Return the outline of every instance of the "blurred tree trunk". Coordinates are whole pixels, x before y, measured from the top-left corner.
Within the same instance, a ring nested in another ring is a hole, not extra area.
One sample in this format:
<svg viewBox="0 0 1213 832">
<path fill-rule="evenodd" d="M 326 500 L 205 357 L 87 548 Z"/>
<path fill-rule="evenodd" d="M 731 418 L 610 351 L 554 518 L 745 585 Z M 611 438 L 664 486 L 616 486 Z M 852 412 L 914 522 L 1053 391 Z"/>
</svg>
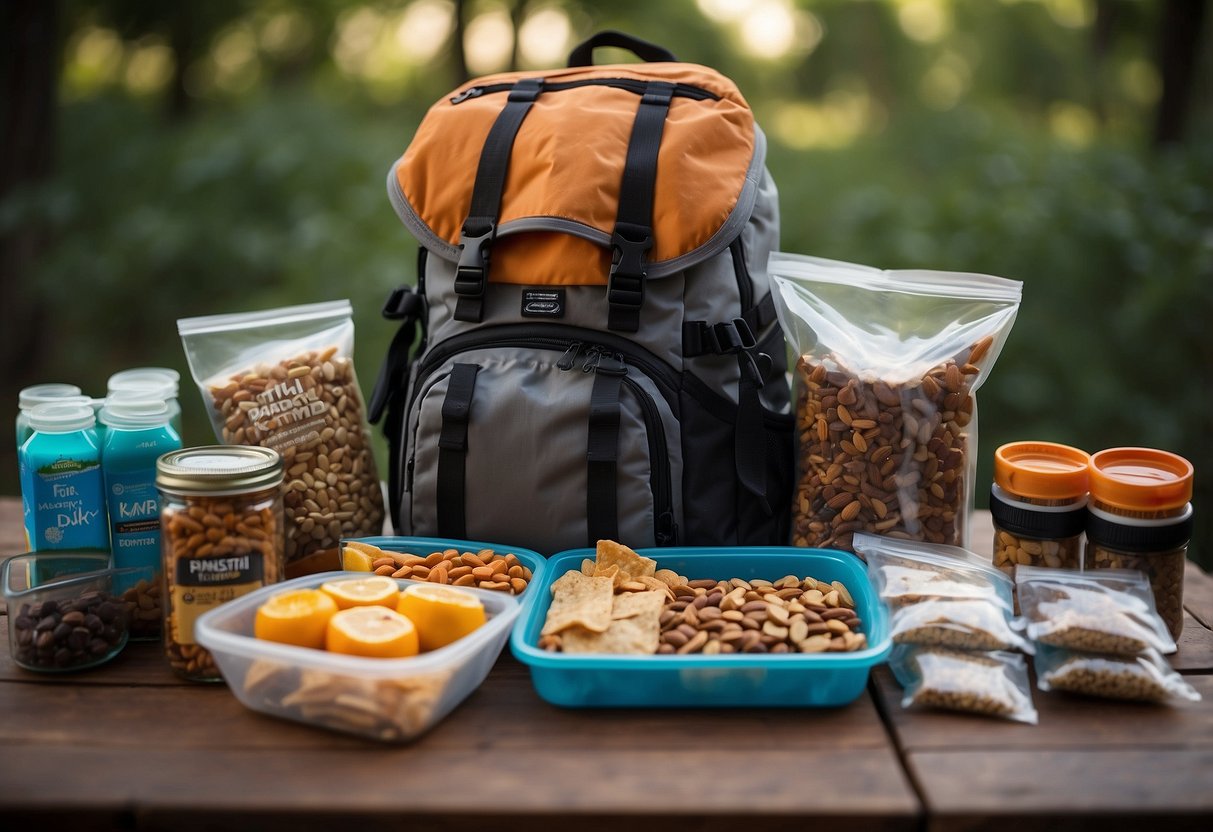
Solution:
<svg viewBox="0 0 1213 832">
<path fill-rule="evenodd" d="M 1192 102 L 1192 94 L 1197 59 L 1199 55 L 1207 6 L 1206 0 L 1166 0 L 1160 21 L 1157 60 L 1162 80 L 1162 92 L 1155 120 L 1154 145 L 1159 146 L 1182 141 Z"/>
<path fill-rule="evenodd" d="M 470 78 L 464 47 L 464 38 L 466 27 L 466 9 L 467 3 L 463 0 L 455 0 L 454 7 L 454 29 L 452 34 L 451 55 L 451 70 L 454 77 L 452 86 L 456 87 L 462 84 Z"/>
<path fill-rule="evenodd" d="M 192 12 L 193 4 L 188 2 L 173 5 L 168 23 L 169 33 L 169 44 L 174 60 L 174 67 L 166 104 L 166 111 L 171 120 L 181 120 L 187 116 L 192 105 L 192 98 L 187 90 L 186 77 L 190 66 L 198 55 L 198 29 Z"/>
<path fill-rule="evenodd" d="M 60 10 L 58 0 L 5 0 L 0 5 L 0 84 L 4 90 L 0 102 L 0 201 L 49 178 L 55 159 L 56 87 L 60 55 L 59 32 Z M 45 231 L 37 222 L 21 222 L 0 237 L 0 300 L 5 311 L 0 333 L 0 383 L 5 389 L 22 387 L 39 373 L 38 358 L 43 352 L 46 311 L 36 299 L 32 284 L 35 262 L 47 243 Z M 0 443 L 6 464 L 12 452 L 12 442 Z"/>
<path fill-rule="evenodd" d="M 1095 18 L 1091 33 L 1092 55 L 1091 73 L 1093 96 L 1093 108 L 1099 121 L 1105 124 L 1107 115 L 1107 74 L 1106 70 L 1120 19 L 1121 4 L 1112 0 L 1097 0 L 1095 8 Z"/>
<path fill-rule="evenodd" d="M 525 13 L 527 4 L 526 0 L 515 0 L 510 9 L 510 18 L 512 26 L 513 39 L 511 48 L 510 71 L 516 71 L 520 69 L 520 32 L 526 17 Z"/>
</svg>

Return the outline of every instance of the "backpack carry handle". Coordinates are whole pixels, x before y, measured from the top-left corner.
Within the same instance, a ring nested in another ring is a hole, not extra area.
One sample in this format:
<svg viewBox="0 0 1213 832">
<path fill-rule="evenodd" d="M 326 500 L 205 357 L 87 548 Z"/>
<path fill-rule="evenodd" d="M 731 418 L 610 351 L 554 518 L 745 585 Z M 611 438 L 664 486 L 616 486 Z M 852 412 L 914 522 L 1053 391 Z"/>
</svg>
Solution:
<svg viewBox="0 0 1213 832">
<path fill-rule="evenodd" d="M 593 66 L 592 52 L 596 47 L 615 47 L 627 50 L 647 62 L 677 62 L 677 58 L 668 49 L 616 30 L 605 30 L 595 34 L 575 47 L 569 54 L 568 67 Z"/>
</svg>

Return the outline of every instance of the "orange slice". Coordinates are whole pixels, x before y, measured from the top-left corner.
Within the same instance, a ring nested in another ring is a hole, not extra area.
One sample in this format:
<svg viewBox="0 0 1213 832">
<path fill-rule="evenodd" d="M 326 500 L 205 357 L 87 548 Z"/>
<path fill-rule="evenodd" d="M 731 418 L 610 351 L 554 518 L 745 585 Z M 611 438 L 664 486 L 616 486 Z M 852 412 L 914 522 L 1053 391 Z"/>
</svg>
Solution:
<svg viewBox="0 0 1213 832">
<path fill-rule="evenodd" d="M 254 633 L 257 638 L 275 642 L 319 649 L 324 649 L 326 629 L 330 619 L 338 610 L 336 602 L 328 595 L 316 589 L 300 589 L 280 593 L 272 596 L 257 609 L 254 624 Z"/>
<path fill-rule="evenodd" d="M 372 567 L 373 559 L 372 555 L 366 551 L 347 544 L 342 551 L 342 568 L 347 571 L 370 572 L 375 571 Z"/>
<path fill-rule="evenodd" d="M 486 617 L 483 605 L 474 595 L 449 586 L 433 584 L 416 584 L 408 587 L 400 594 L 396 609 L 414 622 L 419 632 L 421 649 L 428 651 L 447 645 L 472 632 L 485 623 Z"/>
<path fill-rule="evenodd" d="M 320 586 L 320 590 L 332 597 L 339 609 L 347 609 L 362 606 L 379 606 L 394 608 L 400 591 L 396 581 L 390 577 L 377 575 L 368 577 L 325 582 Z"/>
<path fill-rule="evenodd" d="M 395 611 L 378 606 L 362 606 L 339 611 L 328 622 L 326 641 L 327 650 L 334 653 L 379 658 L 396 658 L 414 656 L 419 652 L 418 632 L 412 621 Z"/>
</svg>

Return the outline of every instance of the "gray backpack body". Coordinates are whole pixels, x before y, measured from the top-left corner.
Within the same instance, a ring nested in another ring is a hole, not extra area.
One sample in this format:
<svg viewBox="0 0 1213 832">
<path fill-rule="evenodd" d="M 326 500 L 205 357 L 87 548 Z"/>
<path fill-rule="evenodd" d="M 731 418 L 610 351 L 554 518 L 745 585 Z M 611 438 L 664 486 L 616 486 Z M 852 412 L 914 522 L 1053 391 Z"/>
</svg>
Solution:
<svg viewBox="0 0 1213 832">
<path fill-rule="evenodd" d="M 776 320 L 766 269 L 767 255 L 778 247 L 778 194 L 764 165 L 765 141 L 735 85 L 709 68 L 677 62 L 657 46 L 605 32 L 574 50 L 568 71 L 505 74 L 473 81 L 436 103 L 387 179 L 391 203 L 420 244 L 417 286 L 394 291 L 383 314 L 402 323 L 379 376 L 370 409 L 373 422 L 382 418 L 390 446 L 389 505 L 397 533 L 490 541 L 551 553 L 611 538 L 631 546 L 784 544 L 787 539 L 792 473 L 792 433 L 784 340 Z M 587 67 L 597 45 L 627 46 L 653 63 Z"/>
</svg>

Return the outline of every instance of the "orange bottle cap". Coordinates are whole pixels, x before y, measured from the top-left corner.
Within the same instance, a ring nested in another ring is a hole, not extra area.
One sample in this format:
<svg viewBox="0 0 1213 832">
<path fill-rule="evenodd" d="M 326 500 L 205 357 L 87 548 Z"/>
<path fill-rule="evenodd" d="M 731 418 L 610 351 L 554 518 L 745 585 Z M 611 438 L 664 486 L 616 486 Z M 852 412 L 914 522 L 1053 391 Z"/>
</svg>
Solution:
<svg viewBox="0 0 1213 832">
<path fill-rule="evenodd" d="M 1065 445 L 1048 442 L 1025 441 L 1005 444 L 995 451 L 994 479 L 998 486 L 1009 493 L 1027 498 L 1051 500 L 1076 499 L 1088 492 L 1088 472 L 1090 456 L 1082 450 Z"/>
<path fill-rule="evenodd" d="M 1190 501 L 1193 488 L 1193 466 L 1184 458 L 1166 451 L 1144 448 L 1113 448 L 1096 453 L 1091 457 L 1090 474 L 1090 489 L 1092 497 L 1111 506 L 1129 510 L 1160 510 L 1180 508 Z"/>
</svg>

